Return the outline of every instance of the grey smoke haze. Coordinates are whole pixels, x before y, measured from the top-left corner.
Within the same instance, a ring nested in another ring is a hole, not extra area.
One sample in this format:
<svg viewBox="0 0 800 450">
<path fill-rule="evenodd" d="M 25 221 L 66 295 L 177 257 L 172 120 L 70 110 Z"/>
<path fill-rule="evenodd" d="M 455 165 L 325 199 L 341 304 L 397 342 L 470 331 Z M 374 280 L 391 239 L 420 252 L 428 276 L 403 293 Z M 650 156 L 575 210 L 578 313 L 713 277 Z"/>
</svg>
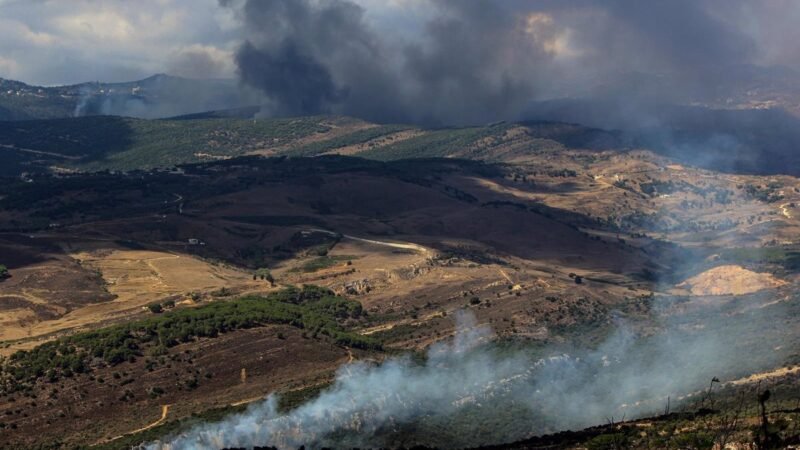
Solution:
<svg viewBox="0 0 800 450">
<path fill-rule="evenodd" d="M 74 112 L 75 117 L 91 115 L 112 115 L 145 118 L 151 119 L 176 116 L 193 113 L 234 108 L 244 105 L 257 93 L 230 80 L 198 80 L 161 75 L 157 75 L 137 82 L 103 85 L 92 83 L 82 85 L 79 90 L 81 95 L 76 104 Z"/>
<path fill-rule="evenodd" d="M 651 111 L 661 104 L 699 104 L 725 108 L 746 107 L 754 101 L 800 113 L 798 26 L 800 3 L 790 0 L 677 0 L 668 2 L 629 0 L 536 0 L 532 1 L 444 0 L 258 0 L 144 0 L 134 3 L 117 0 L 76 0 L 71 2 L 0 0 L 0 77 L 45 84 L 132 80 L 163 72 L 194 78 L 236 77 L 256 90 L 224 104 L 237 106 L 264 104 L 264 114 L 342 113 L 384 122 L 411 122 L 429 125 L 461 125 L 524 117 L 530 102 L 562 98 L 587 98 L 613 102 L 626 112 L 606 111 L 607 117 L 650 119 Z"/>
<path fill-rule="evenodd" d="M 396 26 L 390 17 L 371 15 L 370 8 L 381 8 L 370 2 L 297 0 L 223 0 L 221 5 L 233 9 L 242 23 L 244 43 L 234 57 L 242 82 L 262 90 L 270 101 L 268 112 L 275 114 L 342 113 L 379 121 L 402 121 L 432 124 L 465 124 L 517 118 L 531 100 L 572 97 L 628 99 L 632 104 L 713 102 L 742 90 L 756 64 L 800 67 L 800 56 L 786 43 L 766 53 L 763 25 L 783 23 L 779 15 L 799 13 L 800 4 L 786 2 L 756 11 L 748 1 L 682 0 L 671 2 L 554 0 L 496 2 L 485 0 L 399 2 L 418 6 L 410 24 L 399 6 Z"/>
<path fill-rule="evenodd" d="M 517 16 L 492 2 L 440 2 L 433 6 L 439 13 L 425 24 L 422 42 L 401 42 L 386 38 L 392 33 L 380 30 L 366 20 L 364 8 L 348 1 L 327 2 L 272 0 L 222 3 L 239 9 L 247 40 L 237 52 L 236 61 L 241 79 L 244 83 L 262 90 L 270 101 L 269 112 L 279 114 L 343 113 L 380 121 L 405 121 L 435 123 L 461 123 L 485 121 L 513 113 L 531 97 L 536 79 L 532 64 L 542 56 L 542 50 L 533 42 L 515 38 L 514 33 L 497 33 L 498 29 L 516 29 Z"/>
<path fill-rule="evenodd" d="M 661 331 L 651 336 L 642 336 L 620 320 L 618 330 L 595 350 L 576 350 L 566 353 L 551 349 L 551 356 L 536 359 L 520 350 L 502 351 L 488 343 L 492 336 L 490 328 L 477 325 L 472 314 L 458 315 L 457 333 L 451 341 L 433 345 L 422 365 L 405 358 L 390 359 L 379 365 L 359 362 L 341 367 L 334 383 L 317 398 L 284 415 L 277 412 L 275 395 L 222 422 L 198 426 L 178 436 L 144 446 L 150 450 L 214 449 L 273 445 L 285 449 L 300 447 L 390 447 L 422 445 L 457 447 L 512 441 L 531 435 L 601 423 L 613 416 L 618 420 L 663 410 L 667 395 L 676 396 L 705 388 L 712 377 L 747 373 L 760 365 L 773 363 L 779 356 L 766 353 L 757 361 L 744 341 L 741 323 L 726 317 L 724 308 L 703 315 L 700 323 L 673 317 L 675 305 L 664 303 L 654 319 Z M 762 321 L 759 311 L 750 311 L 748 321 Z M 760 342 L 759 346 L 769 347 L 770 343 Z"/>
<path fill-rule="evenodd" d="M 516 118 L 527 102 L 557 98 L 592 97 L 657 101 L 665 103 L 711 102 L 720 106 L 732 97 L 754 91 L 762 100 L 775 97 L 758 89 L 762 84 L 778 85 L 777 95 L 788 90 L 796 96 L 800 54 L 798 50 L 800 3 L 790 0 L 677 0 L 668 2 L 628 0 L 513 0 L 500 2 L 484 0 L 297 0 L 144 0 L 133 3 L 120 0 L 94 0 L 54 1 L 0 0 L 0 76 L 38 84 L 67 84 L 98 80 L 106 82 L 132 80 L 163 72 L 195 78 L 235 77 L 238 69 L 242 82 L 259 88 L 270 100 L 266 113 L 339 112 L 377 120 L 448 124 L 476 123 Z M 255 94 L 249 104 L 263 101 Z"/>
</svg>

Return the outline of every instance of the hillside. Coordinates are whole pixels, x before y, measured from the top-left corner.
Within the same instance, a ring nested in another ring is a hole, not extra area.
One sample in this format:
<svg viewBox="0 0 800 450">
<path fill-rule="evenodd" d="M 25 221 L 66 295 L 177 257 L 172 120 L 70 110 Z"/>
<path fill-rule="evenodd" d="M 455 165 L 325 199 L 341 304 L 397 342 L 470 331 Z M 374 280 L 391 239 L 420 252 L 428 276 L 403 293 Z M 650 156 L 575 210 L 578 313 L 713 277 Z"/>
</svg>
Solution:
<svg viewBox="0 0 800 450">
<path fill-rule="evenodd" d="M 111 115 L 154 118 L 174 116 L 205 111 L 238 107 L 248 104 L 235 82 L 230 80 L 197 80 L 159 74 L 141 80 L 116 83 L 91 82 L 62 86 L 34 86 L 22 82 L 0 78 L 0 121 L 10 121 L 65 118 L 80 116 Z"/>
<path fill-rule="evenodd" d="M 424 129 L 402 125 L 378 125 L 344 117 L 318 117 L 270 119 L 237 118 L 243 113 L 252 115 L 252 108 L 190 115 L 161 120 L 148 120 L 105 116 L 37 121 L 24 121 L 0 124 L 0 154 L 6 162 L 2 170 L 6 176 L 46 169 L 95 171 L 102 170 L 133 170 L 174 167 L 179 164 L 218 160 L 242 155 L 289 156 L 316 156 L 328 154 L 355 155 L 371 159 L 390 160 L 413 158 L 452 157 L 498 161 L 511 160 L 545 150 L 551 151 L 566 148 L 588 149 L 592 150 L 617 148 L 622 144 L 613 133 L 567 124 L 550 123 L 498 124 L 492 126 L 448 129 Z"/>
<path fill-rule="evenodd" d="M 2 169 L 5 175 L 13 175 L 23 171 L 33 172 L 51 167 L 56 170 L 139 170 L 160 167 L 173 167 L 178 164 L 227 158 L 244 154 L 262 148 L 291 142 L 328 129 L 319 118 L 259 121 L 233 119 L 163 120 L 154 121 L 139 119 L 102 116 L 44 121 L 23 121 L 0 125 L 0 151 L 8 162 Z"/>
<path fill-rule="evenodd" d="M 0 77 L 0 103 L 0 450 L 314 450 L 319 449 L 508 450 L 800 450 L 800 27 L 800 0 L 585 1 L 388 0 L 148 0 L 0 0 Z"/>
<path fill-rule="evenodd" d="M 722 144 L 734 141 L 745 146 L 745 140 L 725 140 L 702 142 L 666 143 L 647 133 L 639 135 L 556 122 L 499 123 L 486 126 L 429 129 L 408 125 L 370 123 L 346 117 L 324 116 L 293 118 L 254 118 L 259 108 L 250 107 L 177 116 L 170 119 L 150 120 L 121 117 L 97 116 L 36 121 L 0 122 L 0 172 L 5 175 L 46 170 L 66 171 L 135 170 L 173 167 L 180 164 L 211 161 L 245 155 L 308 157 L 333 154 L 348 155 L 384 161 L 413 158 L 449 157 L 513 163 L 542 154 L 555 154 L 564 149 L 596 152 L 645 148 L 684 164 L 730 173 L 779 174 L 797 175 L 793 153 L 781 150 L 774 154 L 768 147 L 763 147 L 763 157 L 753 157 L 755 150 L 745 152 L 743 146 L 732 148 Z M 769 130 L 763 129 L 754 134 L 737 125 L 731 127 L 749 136 L 747 148 L 774 138 L 780 140 L 783 149 L 792 148 L 792 139 L 781 131 L 752 140 Z M 671 133 L 676 140 L 681 133 Z M 784 123 L 786 129 L 797 128 Z"/>
<path fill-rule="evenodd" d="M 434 130 L 376 127 L 353 119 L 314 117 L 260 122 L 227 120 L 225 127 L 259 128 L 273 136 L 272 147 L 254 152 L 284 156 L 229 156 L 166 171 L 43 173 L 0 179 L 0 253 L 11 277 L 0 282 L 1 309 L 0 344 L 6 383 L 21 388 L 0 397 L 4 438 L 16 446 L 104 443 L 108 448 L 123 448 L 210 420 L 221 421 L 271 392 L 285 393 L 280 410 L 303 403 L 336 383 L 338 367 L 350 361 L 391 361 L 398 355 L 417 355 L 450 341 L 459 329 L 454 319 L 467 312 L 492 331 L 490 356 L 511 372 L 490 376 L 476 385 L 503 387 L 454 393 L 459 413 L 376 433 L 385 445 L 441 444 L 430 436 L 489 444 L 601 423 L 606 415 L 644 415 L 662 410 L 664 398 L 702 389 L 712 375 L 728 381 L 797 363 L 797 313 L 799 180 L 793 178 L 722 174 L 684 166 L 649 152 L 606 150 L 606 134 L 558 124 L 497 125 L 484 129 Z M 637 409 L 613 404 L 597 392 L 581 392 L 582 377 L 562 377 L 589 405 L 573 420 L 487 401 L 550 391 L 535 388 L 547 373 L 526 368 L 595 349 L 603 355 L 584 359 L 604 366 L 608 358 L 653 360 L 684 369 L 668 383 L 659 375 L 609 374 L 609 378 L 634 377 L 637 389 L 619 394 L 642 402 Z M 756 292 L 688 292 L 679 283 L 732 264 L 775 281 Z M 340 299 L 310 304 L 273 305 L 260 300 L 303 285 L 316 285 L 340 295 Z M 420 156 L 450 156 L 386 161 L 328 154 L 382 151 L 422 137 L 431 143 Z M 180 127 L 212 133 L 221 119 L 162 121 Z M 684 355 L 647 341 L 663 334 L 700 352 Z M 63 137 L 63 143 L 104 138 L 103 128 L 86 127 Z M 623 317 L 629 332 L 642 337 L 641 347 L 629 347 L 616 335 Z M 164 148 L 157 131 L 139 128 L 138 140 L 149 136 L 151 148 Z M 129 119 L 89 118 L 130 122 L 133 129 L 162 123 Z M 571 149 L 578 136 L 596 145 L 596 149 Z M 284 157 L 303 149 L 318 157 Z M 429 400 L 412 398 L 399 405 L 423 405 Z M 521 371 L 504 361 L 530 361 Z M 226 320 L 207 323 L 207 310 Z M 74 158 L 84 148 L 63 146 Z M 736 342 L 722 351 L 717 342 Z"/>
<path fill-rule="evenodd" d="M 558 99 L 532 103 L 518 117 L 520 123 L 500 123 L 452 129 L 430 129 L 422 125 L 366 124 L 344 129 L 317 124 L 328 130 L 316 139 L 294 142 L 270 142 L 270 131 L 261 125 L 245 131 L 242 123 L 193 124 L 196 120 L 239 119 L 243 122 L 260 115 L 259 96 L 231 80 L 190 79 L 159 74 L 142 80 L 120 83 L 91 82 L 57 87 L 32 86 L 18 81 L 0 79 L 0 128 L 11 128 L 11 122 L 41 120 L 46 122 L 17 124 L 24 133 L 35 133 L 41 141 L 32 146 L 25 139 L 4 134 L 0 140 L 1 145 L 48 152 L 38 147 L 64 146 L 61 128 L 100 127 L 132 138 L 131 142 L 110 143 L 95 139 L 83 139 L 70 144 L 80 146 L 78 154 L 89 159 L 73 164 L 76 168 L 92 170 L 130 170 L 253 153 L 310 156 L 326 153 L 355 154 L 382 160 L 415 157 L 456 156 L 474 158 L 502 158 L 505 151 L 525 151 L 559 144 L 568 148 L 599 149 L 647 148 L 690 165 L 733 173 L 797 175 L 800 163 L 794 150 L 800 143 L 800 128 L 793 97 L 752 104 L 745 97 L 734 107 L 714 101 L 686 106 L 632 100 Z M 39 160 L 28 155 L 3 155 L 4 166 L 22 167 L 39 164 L 63 166 L 68 162 L 54 154 Z M 180 148 L 151 148 L 147 138 L 136 137 L 142 132 L 168 139 L 184 134 Z M 145 125 L 135 120 L 98 117 L 111 116 L 146 119 L 173 118 L 163 123 Z M 89 116 L 98 120 L 51 123 L 46 120 Z M 331 117 L 324 119 L 335 123 L 344 119 Z M 113 158 L 109 156 L 120 151 L 128 154 Z M 182 147 L 187 145 L 198 149 L 193 153 Z M 90 159 L 98 153 L 109 158 Z M 190 122 L 175 125 L 174 120 Z M 233 134 L 228 142 L 225 133 Z"/>
</svg>

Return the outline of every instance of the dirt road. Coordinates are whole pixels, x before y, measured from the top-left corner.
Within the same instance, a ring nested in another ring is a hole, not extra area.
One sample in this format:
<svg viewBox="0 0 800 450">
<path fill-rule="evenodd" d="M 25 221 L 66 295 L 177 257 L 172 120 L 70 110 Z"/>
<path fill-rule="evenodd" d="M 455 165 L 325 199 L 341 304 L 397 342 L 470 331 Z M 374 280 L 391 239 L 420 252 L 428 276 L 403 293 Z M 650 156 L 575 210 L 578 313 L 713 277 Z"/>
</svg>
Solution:
<svg viewBox="0 0 800 450">
<path fill-rule="evenodd" d="M 429 249 L 420 245 L 411 243 L 402 243 L 369 239 L 361 238 L 349 235 L 336 233 L 328 230 L 318 229 L 309 229 L 308 231 L 318 232 L 328 234 L 332 236 L 340 236 L 343 238 L 359 242 L 401 249 L 412 250 L 428 256 L 431 252 Z"/>
<path fill-rule="evenodd" d="M 168 415 L 169 409 L 171 405 L 167 404 L 162 406 L 162 414 L 160 418 L 156 421 L 146 426 L 123 434 L 95 443 L 94 446 L 107 443 L 112 442 L 126 436 L 143 432 L 150 429 L 162 424 L 166 421 Z"/>
</svg>

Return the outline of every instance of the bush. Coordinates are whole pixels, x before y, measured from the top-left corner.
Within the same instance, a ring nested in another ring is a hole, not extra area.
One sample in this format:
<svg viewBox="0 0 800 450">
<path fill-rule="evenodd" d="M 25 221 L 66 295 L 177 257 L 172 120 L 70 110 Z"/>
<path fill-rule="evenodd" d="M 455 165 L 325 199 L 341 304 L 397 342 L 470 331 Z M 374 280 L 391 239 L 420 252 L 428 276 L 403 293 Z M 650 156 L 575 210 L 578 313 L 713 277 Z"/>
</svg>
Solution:
<svg viewBox="0 0 800 450">
<path fill-rule="evenodd" d="M 4 279 L 9 277 L 11 275 L 10 274 L 6 266 L 4 265 L 0 265 L 0 279 Z"/>
<path fill-rule="evenodd" d="M 111 366 L 133 360 L 145 354 L 156 356 L 166 354 L 169 347 L 200 338 L 213 338 L 226 332 L 272 324 L 285 324 L 306 330 L 313 335 L 327 336 L 339 345 L 365 349 L 381 349 L 380 343 L 372 338 L 346 331 L 341 324 L 347 321 L 360 318 L 363 314 L 362 306 L 357 302 L 336 296 L 331 290 L 305 285 L 303 289 L 291 288 L 265 296 L 249 296 L 230 301 L 202 305 L 195 308 L 177 309 L 146 319 L 88 332 L 80 333 L 43 344 L 29 351 L 19 351 L 9 357 L 7 363 L 0 367 L 0 380 L 11 379 L 10 385 L 0 385 L 0 392 L 23 390 L 26 383 L 45 377 L 54 381 L 68 373 L 82 373 L 88 371 L 92 360 L 98 357 Z M 150 306 L 161 308 L 160 304 Z"/>
<path fill-rule="evenodd" d="M 269 269 L 265 268 L 259 268 L 254 275 L 254 279 L 258 278 L 265 281 L 269 282 L 270 284 L 274 284 L 275 280 Z"/>
<path fill-rule="evenodd" d="M 627 447 L 628 438 L 624 434 L 618 433 L 611 434 L 603 434 L 595 437 L 586 443 L 589 450 L 614 450 Z"/>
<path fill-rule="evenodd" d="M 148 391 L 148 395 L 152 398 L 156 398 L 164 394 L 165 392 L 163 388 L 155 386 L 156 387 L 151 387 Z"/>
</svg>

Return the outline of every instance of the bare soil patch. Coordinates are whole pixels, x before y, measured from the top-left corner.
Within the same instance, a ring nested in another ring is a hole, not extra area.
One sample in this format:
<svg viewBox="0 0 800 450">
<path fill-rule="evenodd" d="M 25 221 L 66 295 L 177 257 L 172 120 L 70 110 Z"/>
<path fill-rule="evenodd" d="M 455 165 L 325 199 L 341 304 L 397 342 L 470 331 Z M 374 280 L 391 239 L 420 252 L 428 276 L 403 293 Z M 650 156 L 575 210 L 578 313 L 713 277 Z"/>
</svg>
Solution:
<svg viewBox="0 0 800 450">
<path fill-rule="evenodd" d="M 717 295 L 743 295 L 782 286 L 787 283 L 768 273 L 759 273 L 751 271 L 737 265 L 722 265 L 704 272 L 681 283 L 676 287 L 688 289 L 694 295 L 700 296 Z"/>
</svg>

